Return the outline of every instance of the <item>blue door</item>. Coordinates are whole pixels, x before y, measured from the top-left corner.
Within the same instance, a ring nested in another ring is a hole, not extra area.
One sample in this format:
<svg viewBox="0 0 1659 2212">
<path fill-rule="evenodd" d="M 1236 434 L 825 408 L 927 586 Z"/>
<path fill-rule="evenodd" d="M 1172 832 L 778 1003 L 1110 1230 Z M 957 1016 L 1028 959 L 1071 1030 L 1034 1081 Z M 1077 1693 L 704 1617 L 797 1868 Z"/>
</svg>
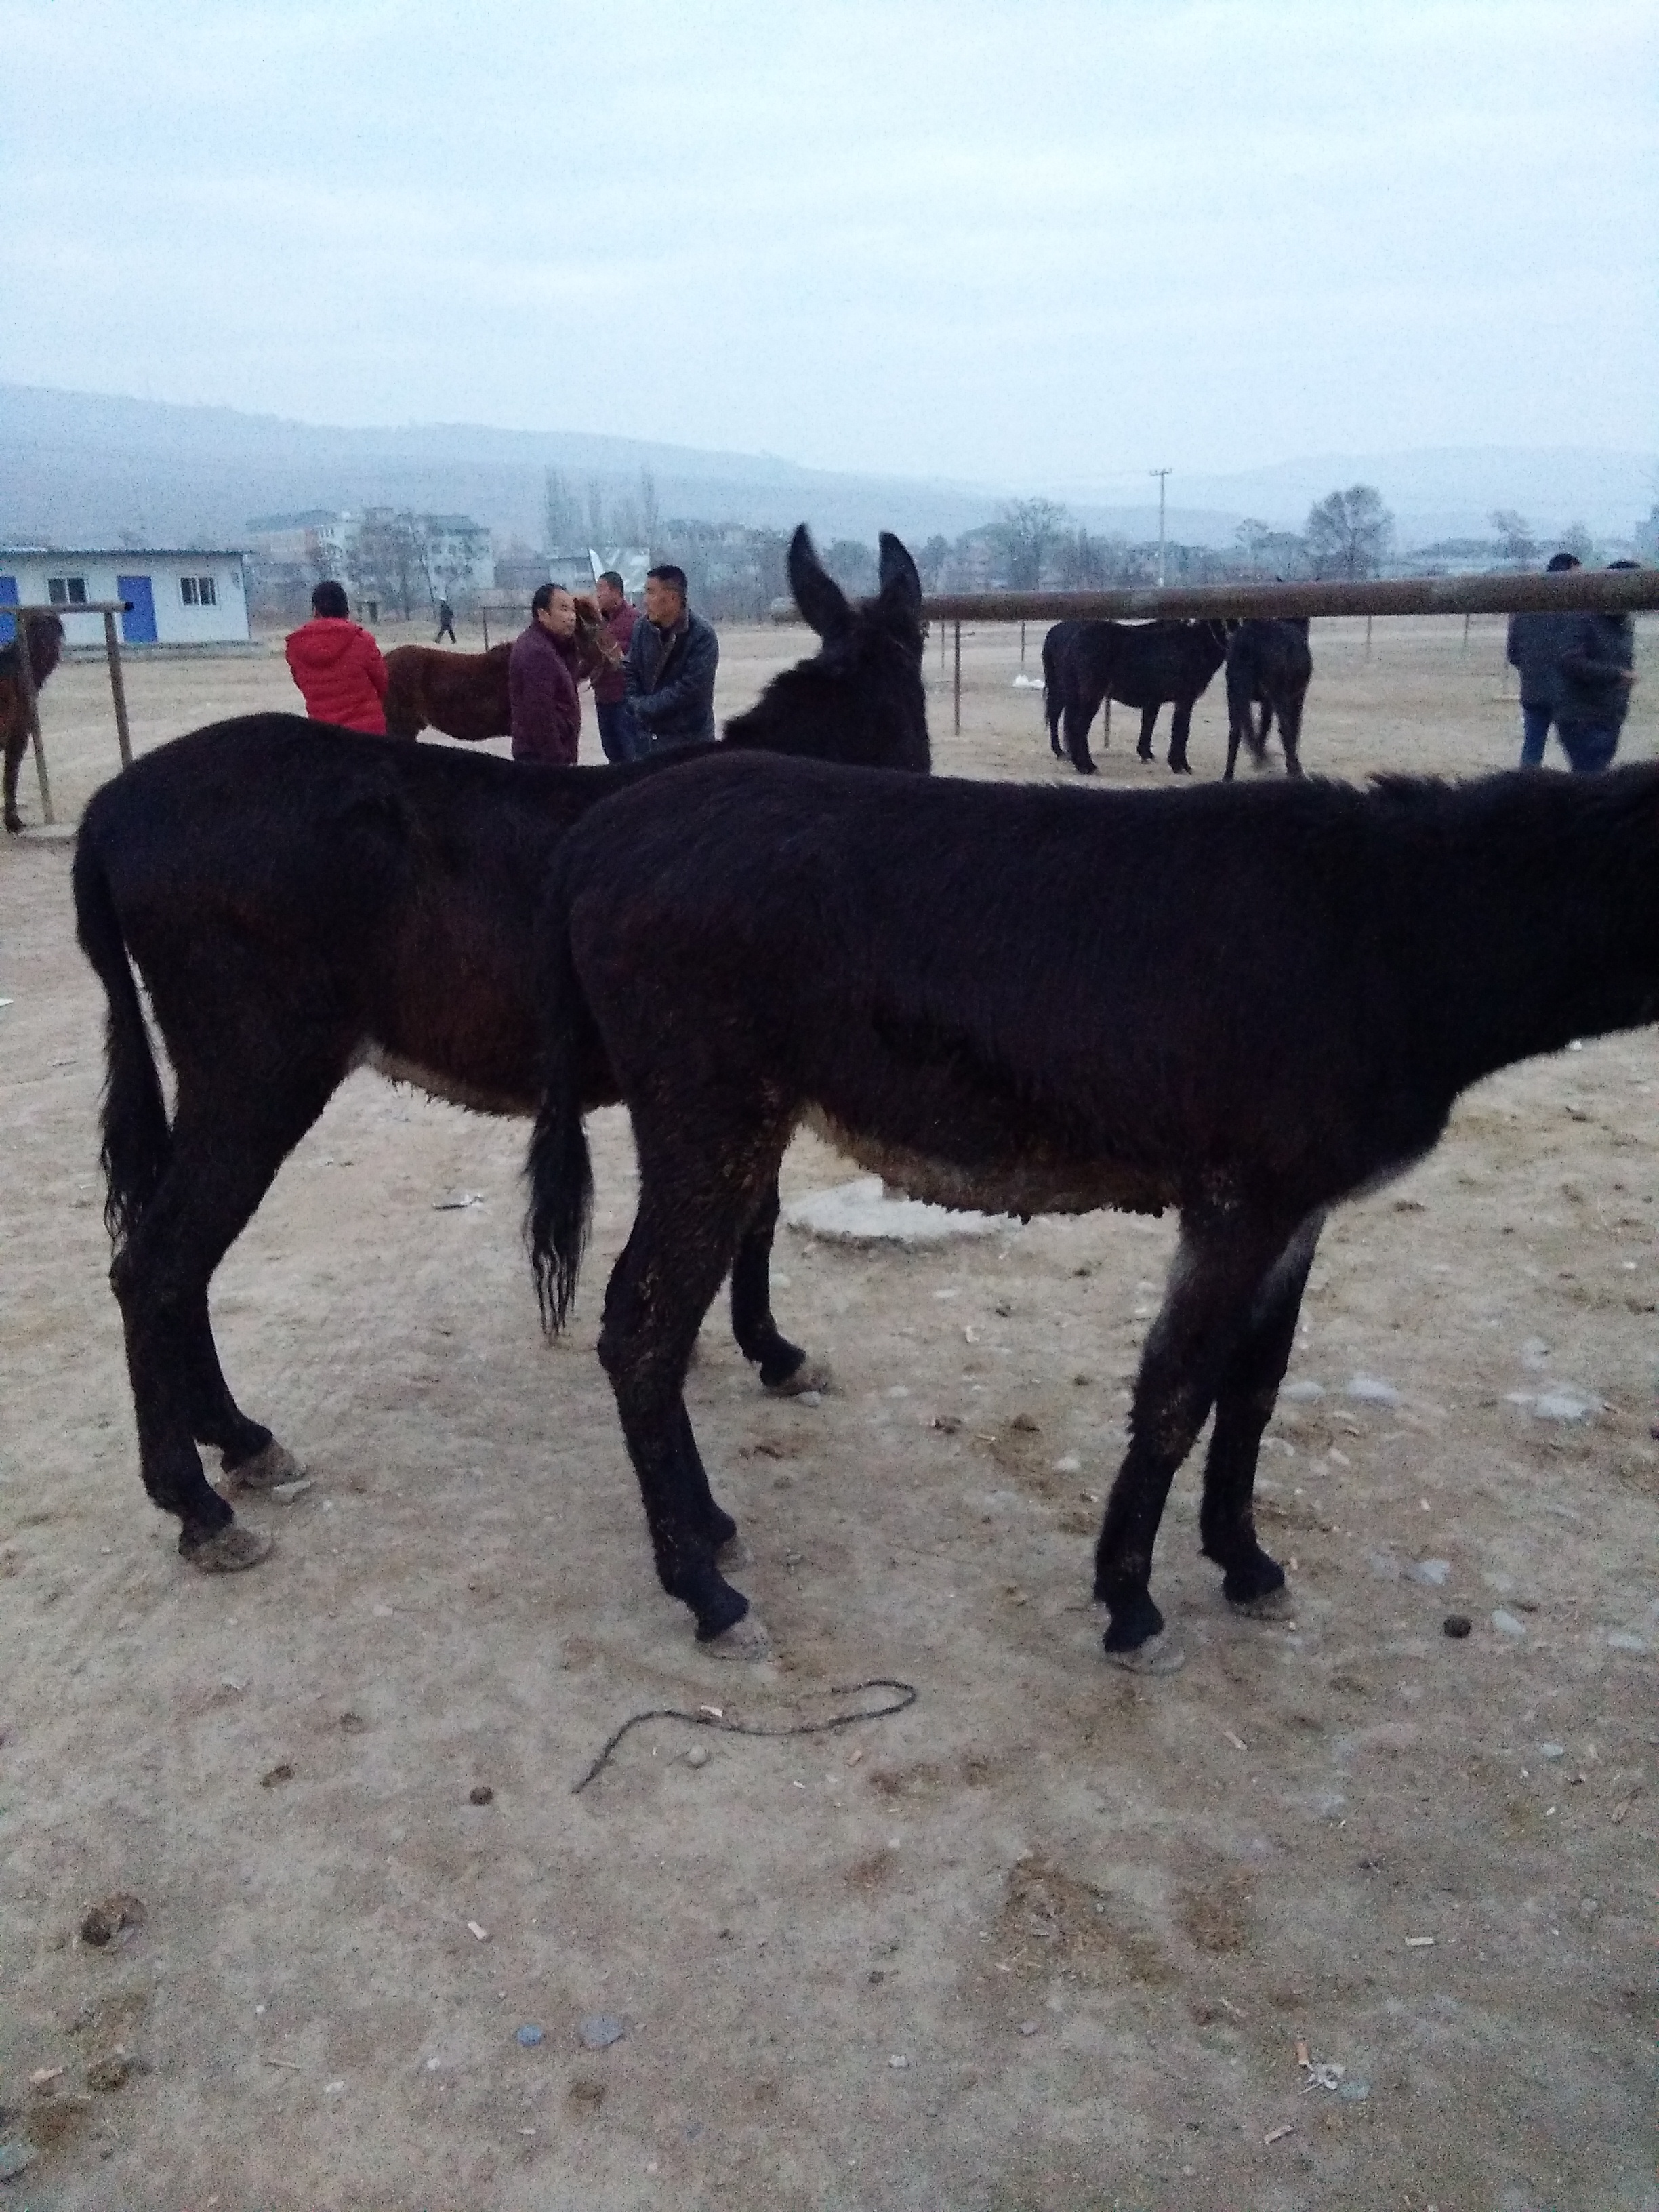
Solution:
<svg viewBox="0 0 1659 2212">
<path fill-rule="evenodd" d="M 0 603 L 15 603 L 20 598 L 16 577 L 0 575 Z M 9 614 L 0 614 L 0 646 L 10 643 L 15 635 L 15 618 Z"/>
<path fill-rule="evenodd" d="M 147 575 L 117 575 L 117 596 L 131 603 L 130 611 L 122 616 L 122 639 L 128 644 L 147 643 L 158 641 L 151 578 Z"/>
</svg>

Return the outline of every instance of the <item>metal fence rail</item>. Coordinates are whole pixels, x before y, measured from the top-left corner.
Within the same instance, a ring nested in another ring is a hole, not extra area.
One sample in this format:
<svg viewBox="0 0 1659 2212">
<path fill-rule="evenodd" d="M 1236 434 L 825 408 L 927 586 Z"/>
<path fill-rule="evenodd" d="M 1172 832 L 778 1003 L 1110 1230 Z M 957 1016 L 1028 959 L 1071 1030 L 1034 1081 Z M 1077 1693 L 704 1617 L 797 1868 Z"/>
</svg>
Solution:
<svg viewBox="0 0 1659 2212">
<path fill-rule="evenodd" d="M 953 626 L 953 727 L 961 729 L 961 633 L 963 623 L 1007 623 L 1071 619 L 1245 618 L 1354 616 L 1463 615 L 1523 611 L 1576 611 L 1631 613 L 1659 609 L 1659 568 L 1341 581 L 1246 583 L 1182 587 L 1136 586 L 1095 592 L 1001 592 L 926 595 L 921 605 L 924 618 Z"/>
</svg>

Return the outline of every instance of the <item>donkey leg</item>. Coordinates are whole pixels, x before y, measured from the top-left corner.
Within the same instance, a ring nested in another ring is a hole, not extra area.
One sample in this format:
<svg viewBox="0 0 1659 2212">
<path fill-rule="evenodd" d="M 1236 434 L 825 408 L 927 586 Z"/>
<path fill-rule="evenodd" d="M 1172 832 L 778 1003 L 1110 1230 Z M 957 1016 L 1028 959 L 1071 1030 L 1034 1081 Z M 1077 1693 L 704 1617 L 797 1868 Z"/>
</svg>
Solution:
<svg viewBox="0 0 1659 2212">
<path fill-rule="evenodd" d="M 731 1274 L 731 1314 L 733 1335 L 745 1358 L 759 1367 L 762 1385 L 773 1395 L 788 1397 L 829 1386 L 829 1369 L 782 1335 L 775 1325 L 769 1307 L 770 1260 L 780 1205 L 775 1177 L 768 1188 L 741 1238 Z"/>
<path fill-rule="evenodd" d="M 110 1274 L 121 1308 L 138 1432 L 141 1473 L 152 1502 L 180 1519 L 180 1554 L 210 1569 L 252 1564 L 270 1547 L 247 1532 L 233 1534 L 234 1512 L 205 1480 L 196 1439 L 218 1444 L 228 1471 L 281 1451 L 268 1430 L 240 1413 L 222 1376 L 209 1318 L 208 1286 L 216 1268 L 270 1188 L 281 1161 L 321 1110 L 340 1073 L 332 1067 L 301 1088 L 290 1079 L 280 1097 L 250 1077 L 249 1094 L 261 1101 L 257 1122 L 246 1104 L 194 1099 L 180 1104 L 167 1170 Z"/>
<path fill-rule="evenodd" d="M 4 830 L 20 835 L 25 826 L 16 804 L 19 775 L 27 741 L 26 732 L 21 729 L 7 735 L 4 746 L 3 778 Z"/>
<path fill-rule="evenodd" d="M 1075 702 L 1068 701 L 1064 712 L 1064 727 L 1066 752 L 1073 767 L 1079 774 L 1090 775 L 1097 772 L 1089 747 L 1089 732 L 1098 702 L 1085 698 Z"/>
<path fill-rule="evenodd" d="M 1251 1300 L 1285 1243 L 1284 1228 L 1236 1208 L 1193 1212 L 1186 1218 L 1162 1309 L 1146 1341 L 1136 1383 L 1129 1446 L 1107 1503 L 1096 1554 L 1095 1595 L 1112 1613 L 1103 1643 L 1109 1656 L 1136 1652 L 1163 1628 L 1163 1617 L 1149 1595 L 1152 1551 L 1170 1482 L 1207 1418 L 1238 1335 L 1248 1326 Z"/>
<path fill-rule="evenodd" d="M 1297 778 L 1304 775 L 1299 758 L 1299 742 L 1303 703 L 1301 699 L 1291 696 L 1281 702 L 1279 711 L 1279 730 L 1288 775 Z M 1264 716 L 1264 738 L 1266 722 L 1269 716 Z"/>
<path fill-rule="evenodd" d="M 1143 763 L 1151 763 L 1154 759 L 1153 739 L 1159 707 L 1157 702 L 1143 708 L 1139 738 L 1137 750 L 1138 758 Z"/>
<path fill-rule="evenodd" d="M 1187 750 L 1194 702 L 1188 699 L 1176 703 L 1173 714 L 1169 765 L 1173 773 L 1190 774 Z"/>
<path fill-rule="evenodd" d="M 719 1141 L 725 1131 L 699 1131 L 706 1140 L 695 1154 L 681 1140 L 654 1146 L 635 1121 L 641 1160 L 641 1198 L 634 1228 L 608 1285 L 598 1352 L 615 1393 L 627 1448 L 641 1486 L 659 1580 L 668 1594 L 688 1604 L 696 1617 L 699 1641 L 711 1642 L 735 1626 L 749 1612 L 749 1600 L 723 1580 L 715 1553 L 735 1534 L 735 1525 L 713 1499 L 683 1400 L 684 1380 L 698 1328 L 724 1278 L 748 1222 L 775 1176 L 786 1133 L 744 1127 L 731 1146 Z M 721 1175 L 733 1165 L 734 1151 L 744 1164 L 737 1174 Z"/>
<path fill-rule="evenodd" d="M 1253 1517 L 1253 1493 L 1261 1437 L 1271 1417 L 1291 1351 L 1304 1291 L 1324 1218 L 1317 1213 L 1301 1224 L 1255 1293 L 1246 1331 L 1235 1345 L 1218 1390 L 1214 1427 L 1206 1459 L 1200 1516 L 1200 1549 L 1224 1569 L 1224 1595 L 1238 1609 L 1270 1618 L 1288 1609 L 1283 1570 L 1259 1545 Z"/>
</svg>

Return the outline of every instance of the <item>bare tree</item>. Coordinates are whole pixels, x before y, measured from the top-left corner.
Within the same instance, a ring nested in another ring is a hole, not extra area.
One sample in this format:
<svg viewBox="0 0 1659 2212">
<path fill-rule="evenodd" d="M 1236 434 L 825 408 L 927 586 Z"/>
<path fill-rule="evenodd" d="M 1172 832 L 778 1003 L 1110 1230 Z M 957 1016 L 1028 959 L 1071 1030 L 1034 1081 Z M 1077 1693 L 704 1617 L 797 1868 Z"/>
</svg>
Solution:
<svg viewBox="0 0 1659 2212">
<path fill-rule="evenodd" d="M 1593 566 L 1600 560 L 1601 555 L 1587 526 L 1583 521 L 1574 521 L 1562 532 L 1559 542 L 1561 549 L 1574 555 L 1583 566 Z"/>
<path fill-rule="evenodd" d="M 872 593 L 877 588 L 878 575 L 877 559 L 872 549 L 861 540 L 838 539 L 831 543 L 823 556 L 823 567 L 845 591 L 855 596 Z"/>
<path fill-rule="evenodd" d="M 549 552 L 567 550 L 575 543 L 581 533 L 581 516 L 580 507 L 560 471 L 550 467 L 546 471 L 544 491 L 544 524 L 546 548 Z"/>
<path fill-rule="evenodd" d="M 661 526 L 658 492 L 653 473 L 649 468 L 642 467 L 640 473 L 639 514 L 646 550 L 649 552 L 655 549 Z"/>
<path fill-rule="evenodd" d="M 1304 536 L 1308 554 L 1317 574 L 1358 578 L 1378 574 L 1393 540 L 1394 520 L 1376 488 L 1358 483 L 1346 490 L 1334 491 L 1310 508 Z"/>
<path fill-rule="evenodd" d="M 1262 557 L 1265 546 L 1273 535 L 1271 526 L 1259 519 L 1245 518 L 1237 526 L 1235 532 L 1235 541 L 1242 558 L 1254 570 L 1259 570 L 1263 564 Z"/>
<path fill-rule="evenodd" d="M 407 620 L 418 598 L 433 599 L 425 562 L 422 529 L 415 515 L 407 510 L 366 509 L 357 536 L 351 562 L 359 592 L 391 606 L 396 605 Z"/>
<path fill-rule="evenodd" d="M 950 541 L 939 533 L 934 533 L 927 541 L 917 557 L 917 567 L 927 592 L 937 592 L 951 553 Z"/>
<path fill-rule="evenodd" d="M 589 478 L 586 487 L 586 508 L 588 543 L 596 548 L 601 544 L 605 534 L 605 492 L 602 482 L 597 478 Z"/>
<path fill-rule="evenodd" d="M 1524 517 L 1514 510 L 1499 509 L 1491 512 L 1487 520 L 1498 538 L 1500 556 L 1508 565 L 1519 568 L 1528 567 L 1536 558 L 1538 548 Z"/>
<path fill-rule="evenodd" d="M 1060 583 L 1065 589 L 1098 589 L 1105 584 L 1109 571 L 1108 547 L 1104 541 L 1094 538 L 1081 526 L 1073 532 L 1061 532 L 1057 540 L 1054 563 Z"/>
<path fill-rule="evenodd" d="M 1058 537 L 1066 520 L 1066 507 L 1048 499 L 1029 499 L 1007 503 L 1000 510 L 992 530 L 992 538 L 1006 568 L 1010 586 L 1016 589 L 1036 589 L 1040 584 L 1044 556 Z"/>
</svg>

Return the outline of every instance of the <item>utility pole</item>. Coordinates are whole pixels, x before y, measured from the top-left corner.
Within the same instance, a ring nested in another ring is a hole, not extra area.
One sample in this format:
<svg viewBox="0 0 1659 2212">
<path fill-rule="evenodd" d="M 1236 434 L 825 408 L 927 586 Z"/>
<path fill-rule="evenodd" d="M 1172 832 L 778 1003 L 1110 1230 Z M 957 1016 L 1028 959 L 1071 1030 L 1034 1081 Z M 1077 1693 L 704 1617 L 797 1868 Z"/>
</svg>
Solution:
<svg viewBox="0 0 1659 2212">
<path fill-rule="evenodd" d="M 1150 475 L 1157 477 L 1159 481 L 1159 510 L 1158 584 L 1160 588 L 1164 587 L 1166 582 L 1165 562 L 1165 497 L 1167 476 L 1173 471 L 1167 466 L 1149 471 Z"/>
</svg>

